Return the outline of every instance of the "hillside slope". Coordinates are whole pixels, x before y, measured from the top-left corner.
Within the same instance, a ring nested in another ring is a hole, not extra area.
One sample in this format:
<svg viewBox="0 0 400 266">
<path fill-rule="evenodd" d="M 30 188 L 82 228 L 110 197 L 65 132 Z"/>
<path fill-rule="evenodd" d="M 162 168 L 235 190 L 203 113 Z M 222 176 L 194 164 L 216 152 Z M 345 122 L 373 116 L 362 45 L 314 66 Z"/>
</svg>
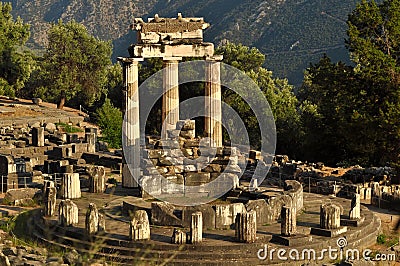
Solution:
<svg viewBox="0 0 400 266">
<path fill-rule="evenodd" d="M 212 25 L 205 33 L 206 40 L 217 44 L 225 40 L 242 43 L 246 45 L 258 47 L 267 57 L 266 67 L 274 72 L 275 76 L 288 77 L 292 83 L 297 84 L 301 82 L 303 71 L 311 62 L 316 62 L 325 51 L 335 60 L 340 60 L 348 62 L 348 54 L 344 46 L 347 14 L 354 8 L 358 0 L 246 0 L 134 0 L 63 0 L 59 1 L 49 0 L 30 1 L 26 0 L 12 0 L 14 15 L 21 16 L 25 22 L 31 23 L 32 37 L 30 43 L 33 48 L 40 48 L 46 41 L 46 31 L 49 26 L 47 22 L 54 22 L 61 18 L 66 21 L 73 19 L 84 24 L 88 28 L 89 32 L 102 39 L 113 40 L 114 48 L 114 57 L 121 55 L 127 55 L 126 48 L 135 40 L 133 32 L 129 32 L 129 26 L 134 17 L 151 17 L 157 13 L 161 16 L 176 16 L 178 12 L 182 12 L 184 16 L 202 16 Z"/>
</svg>

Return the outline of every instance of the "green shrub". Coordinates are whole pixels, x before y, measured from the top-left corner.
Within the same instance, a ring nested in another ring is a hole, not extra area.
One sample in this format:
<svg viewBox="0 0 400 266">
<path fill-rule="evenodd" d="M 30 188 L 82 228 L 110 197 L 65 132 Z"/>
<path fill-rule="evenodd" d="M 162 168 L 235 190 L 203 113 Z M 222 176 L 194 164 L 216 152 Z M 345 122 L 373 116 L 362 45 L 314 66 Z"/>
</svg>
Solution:
<svg viewBox="0 0 400 266">
<path fill-rule="evenodd" d="M 386 235 L 382 234 L 381 234 L 379 235 L 378 235 L 377 239 L 377 243 L 380 244 L 385 244 L 386 240 Z"/>
<path fill-rule="evenodd" d="M 123 121 L 122 116 L 122 112 L 117 108 L 115 108 L 109 99 L 106 99 L 102 107 L 98 108 L 96 112 L 97 123 L 100 128 L 102 132 L 103 137 L 102 139 L 108 143 L 110 148 L 120 148 L 122 145 L 122 123 Z"/>
</svg>

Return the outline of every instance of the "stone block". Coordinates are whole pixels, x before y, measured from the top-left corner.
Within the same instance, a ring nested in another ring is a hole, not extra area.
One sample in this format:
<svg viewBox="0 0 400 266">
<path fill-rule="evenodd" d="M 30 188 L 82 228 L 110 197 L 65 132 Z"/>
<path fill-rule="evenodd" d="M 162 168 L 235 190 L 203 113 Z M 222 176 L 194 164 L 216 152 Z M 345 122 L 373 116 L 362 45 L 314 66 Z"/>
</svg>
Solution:
<svg viewBox="0 0 400 266">
<path fill-rule="evenodd" d="M 184 130 L 184 131 L 189 130 L 195 130 L 195 120 L 179 120 L 176 124 L 176 129 L 181 131 Z"/>
<path fill-rule="evenodd" d="M 349 215 L 349 218 L 353 220 L 356 220 L 361 218 L 360 207 L 360 194 L 354 194 L 352 199 L 351 204 Z"/>
<path fill-rule="evenodd" d="M 44 198 L 44 216 L 51 217 L 55 215 L 56 209 L 56 202 L 57 190 L 54 186 L 54 182 L 53 185 L 53 187 L 48 187 L 45 189 Z"/>
<path fill-rule="evenodd" d="M 156 225 L 171 226 L 182 226 L 182 220 L 180 219 L 174 214 L 175 208 L 174 206 L 166 202 L 152 202 L 151 207 L 151 220 L 152 224 Z"/>
<path fill-rule="evenodd" d="M 32 200 L 42 194 L 42 192 L 40 189 L 28 188 L 17 188 L 15 189 L 8 189 L 5 196 L 3 200 L 3 202 L 8 203 L 12 203 L 13 205 L 16 201 L 20 201 L 26 199 L 30 199 Z"/>
<path fill-rule="evenodd" d="M 198 186 L 210 182 L 210 173 L 194 173 L 190 172 L 185 175 L 185 185 L 188 186 Z"/>
<path fill-rule="evenodd" d="M 234 203 L 230 204 L 216 205 L 215 208 L 215 228 L 218 229 L 233 229 L 235 224 L 235 220 L 238 213 L 241 213 L 246 211 L 244 206 L 243 203 Z"/>
<path fill-rule="evenodd" d="M 283 206 L 281 210 L 281 234 L 284 236 L 291 236 L 295 235 L 297 230 L 296 221 L 296 209 L 292 207 L 289 207 Z"/>
<path fill-rule="evenodd" d="M 202 213 L 200 212 L 196 212 L 191 215 L 190 238 L 190 243 L 195 244 L 201 243 L 202 241 L 202 234 L 203 230 L 202 219 Z"/>
<path fill-rule="evenodd" d="M 90 236 L 95 234 L 98 232 L 99 226 L 99 215 L 98 210 L 95 204 L 94 203 L 90 203 L 88 209 L 86 213 L 85 226 L 86 233 Z"/>
<path fill-rule="evenodd" d="M 281 245 L 293 247 L 297 246 L 301 246 L 306 244 L 309 243 L 311 244 L 313 239 L 311 235 L 299 235 L 287 236 L 277 235 L 273 235 L 271 241 L 272 243 L 276 243 Z"/>
<path fill-rule="evenodd" d="M 67 198 L 66 200 L 62 200 L 59 205 L 59 225 L 62 226 L 71 226 L 77 224 L 78 224 L 78 209 L 77 205 Z"/>
<path fill-rule="evenodd" d="M 347 228 L 346 226 L 342 226 L 334 229 L 327 229 L 311 227 L 311 234 L 314 235 L 322 236 L 327 237 L 336 237 L 347 232 Z"/>
<path fill-rule="evenodd" d="M 341 213 L 340 207 L 334 204 L 330 203 L 319 206 L 321 207 L 320 208 L 320 227 L 323 229 L 336 229 L 340 227 L 340 211 Z"/>
<path fill-rule="evenodd" d="M 257 229 L 256 212 L 254 211 L 249 211 L 251 212 L 238 213 L 235 220 L 235 238 L 240 242 L 251 243 L 255 242 L 257 238 L 256 233 L 257 233 Z"/>
<path fill-rule="evenodd" d="M 73 199 L 80 198 L 81 196 L 79 173 L 66 173 L 62 175 L 60 193 L 61 198 L 66 199 Z"/>
<path fill-rule="evenodd" d="M 150 226 L 148 216 L 145 210 L 139 210 L 134 212 L 131 222 L 130 221 L 129 239 L 133 241 L 148 240 L 150 239 Z"/>
<path fill-rule="evenodd" d="M 43 147 L 44 145 L 44 128 L 42 127 L 38 127 L 36 128 L 32 128 L 32 145 L 38 147 Z"/>
<path fill-rule="evenodd" d="M 183 208 L 182 215 L 182 223 L 184 227 L 190 227 L 191 219 L 191 215 L 196 212 L 200 212 L 202 213 L 203 221 L 203 229 L 209 229 L 207 230 L 214 229 L 215 229 L 215 225 L 216 217 L 215 211 L 211 205 L 207 204 L 201 204 L 203 205 L 193 206 L 186 206 Z"/>
<path fill-rule="evenodd" d="M 161 194 L 162 192 L 161 187 L 162 189 L 162 181 L 163 177 L 158 175 L 149 176 L 145 175 L 147 176 L 142 176 L 139 183 L 142 189 L 142 197 L 145 198 L 149 198 L 154 197 Z"/>
<path fill-rule="evenodd" d="M 105 190 L 105 170 L 103 166 L 92 166 L 87 169 L 87 171 L 89 174 L 89 192 L 92 193 L 103 193 Z"/>
<path fill-rule="evenodd" d="M 183 245 L 181 244 L 186 244 L 187 240 L 187 233 L 182 230 L 174 228 L 176 229 L 173 230 L 173 234 L 171 238 L 171 243 L 176 244 Z"/>
</svg>

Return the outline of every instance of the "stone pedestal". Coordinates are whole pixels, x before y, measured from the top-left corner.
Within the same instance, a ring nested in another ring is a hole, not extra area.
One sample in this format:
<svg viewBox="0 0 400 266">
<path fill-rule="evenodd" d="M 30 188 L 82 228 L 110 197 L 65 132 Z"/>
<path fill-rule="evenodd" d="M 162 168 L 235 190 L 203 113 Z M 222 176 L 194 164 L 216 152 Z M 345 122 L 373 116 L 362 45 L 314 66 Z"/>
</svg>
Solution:
<svg viewBox="0 0 400 266">
<path fill-rule="evenodd" d="M 150 227 L 147 213 L 143 210 L 137 210 L 139 211 L 135 211 L 133 215 L 132 220 L 130 223 L 129 239 L 133 241 L 145 240 L 149 240 L 150 238 Z"/>
<path fill-rule="evenodd" d="M 89 169 L 88 168 L 89 178 L 89 192 L 92 193 L 103 193 L 105 190 L 105 171 L 103 166 L 94 166 Z"/>
<path fill-rule="evenodd" d="M 171 239 L 171 243 L 176 244 L 181 244 L 179 245 L 186 244 L 187 237 L 187 233 L 179 229 L 174 229 L 173 234 Z"/>
<path fill-rule="evenodd" d="M 171 58 L 164 58 L 163 65 L 163 87 L 162 110 L 162 126 L 161 139 L 167 139 L 168 135 L 168 130 L 174 130 L 179 119 L 179 92 L 178 67 L 179 61 L 183 58 L 177 57 L 173 57 Z"/>
<path fill-rule="evenodd" d="M 87 211 L 86 214 L 85 226 L 86 232 L 89 236 L 96 234 L 99 230 L 99 215 L 98 210 L 95 204 L 94 203 L 90 203 Z"/>
<path fill-rule="evenodd" d="M 283 206 L 281 210 L 281 234 L 284 236 L 292 236 L 296 234 L 297 227 L 296 222 L 296 209 L 294 208 Z"/>
<path fill-rule="evenodd" d="M 66 200 L 62 200 L 59 205 L 59 225 L 62 226 L 70 226 L 74 225 L 78 223 L 78 209 L 77 205 L 67 198 Z"/>
<path fill-rule="evenodd" d="M 38 147 L 44 147 L 45 143 L 43 142 L 45 141 L 44 134 L 44 129 L 43 127 L 39 127 L 37 128 L 32 128 L 32 145 Z"/>
<path fill-rule="evenodd" d="M 330 203 L 327 204 L 321 205 L 320 210 L 320 228 L 311 228 L 311 234 L 329 237 L 335 237 L 348 231 L 346 226 L 341 226 L 340 217 L 341 210 L 340 206 Z"/>
<path fill-rule="evenodd" d="M 64 173 L 62 177 L 60 193 L 61 198 L 66 199 L 73 199 L 80 198 L 81 196 L 79 173 Z"/>
<path fill-rule="evenodd" d="M 85 133 L 85 142 L 89 144 L 88 145 L 87 151 L 90 153 L 95 153 L 96 151 L 96 134 L 94 133 Z"/>
<path fill-rule="evenodd" d="M 202 241 L 202 233 L 203 225 L 202 216 L 202 212 L 194 212 L 191 217 L 190 236 L 190 242 L 193 244 L 201 243 Z"/>
<path fill-rule="evenodd" d="M 123 108 L 124 112 L 123 133 L 123 141 L 124 147 L 122 177 L 122 185 L 126 188 L 137 188 L 138 184 L 136 180 L 138 180 L 140 176 L 140 122 L 138 80 L 138 63 L 144 59 L 138 58 L 121 58 L 120 61 L 122 62 L 124 71 L 124 99 L 125 99 Z"/>
<path fill-rule="evenodd" d="M 247 243 L 251 243 L 256 241 L 257 224 L 256 221 L 256 211 L 249 211 L 251 212 L 238 213 L 236 217 L 235 228 L 235 236 L 238 241 Z"/>
<path fill-rule="evenodd" d="M 360 209 L 360 194 L 354 194 L 354 195 L 351 202 L 351 206 L 349 214 L 349 218 L 353 220 L 356 220 L 361 218 Z"/>
<path fill-rule="evenodd" d="M 212 147 L 222 147 L 223 143 L 222 122 L 221 93 L 220 70 L 220 61 L 222 60 L 222 56 L 213 56 L 206 59 L 206 67 L 205 71 L 206 73 L 205 96 L 206 96 L 205 103 L 205 135 L 213 140 L 210 143 Z"/>
<path fill-rule="evenodd" d="M 56 207 L 56 200 L 57 190 L 54 186 L 52 187 L 47 187 L 44 194 L 44 216 L 50 217 L 55 215 Z"/>
</svg>

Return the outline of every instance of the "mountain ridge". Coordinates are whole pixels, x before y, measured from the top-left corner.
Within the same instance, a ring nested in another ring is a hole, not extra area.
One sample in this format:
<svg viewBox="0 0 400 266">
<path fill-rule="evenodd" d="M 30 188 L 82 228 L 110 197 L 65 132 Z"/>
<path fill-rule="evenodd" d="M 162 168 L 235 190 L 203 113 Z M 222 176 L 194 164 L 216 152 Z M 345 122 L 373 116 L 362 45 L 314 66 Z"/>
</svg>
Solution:
<svg viewBox="0 0 400 266">
<path fill-rule="evenodd" d="M 358 0 L 255 0 L 150 0 L 146 1 L 134 0 L 81 0 L 63 0 L 59 1 L 49 0 L 30 1 L 26 0 L 12 0 L 13 16 L 20 16 L 26 23 L 30 23 L 32 33 L 29 43 L 32 48 L 40 49 L 46 42 L 46 31 L 49 26 L 49 22 L 55 22 L 59 19 L 66 21 L 73 19 L 85 25 L 90 33 L 103 40 L 112 40 L 114 47 L 113 57 L 128 55 L 127 50 L 128 46 L 135 41 L 135 34 L 129 30 L 129 26 L 132 22 L 134 17 L 152 17 L 157 13 L 162 17 L 175 17 L 179 11 L 185 16 L 197 16 L 204 17 L 212 26 L 205 31 L 205 40 L 213 42 L 217 45 L 227 40 L 249 46 L 254 46 L 261 50 L 267 56 L 265 66 L 274 72 L 274 76 L 287 77 L 291 83 L 297 85 L 301 83 L 303 70 L 312 62 L 317 62 L 323 53 L 327 53 L 335 61 L 343 61 L 349 64 L 349 56 L 344 45 L 347 27 L 346 22 L 347 16 L 355 7 Z"/>
</svg>

